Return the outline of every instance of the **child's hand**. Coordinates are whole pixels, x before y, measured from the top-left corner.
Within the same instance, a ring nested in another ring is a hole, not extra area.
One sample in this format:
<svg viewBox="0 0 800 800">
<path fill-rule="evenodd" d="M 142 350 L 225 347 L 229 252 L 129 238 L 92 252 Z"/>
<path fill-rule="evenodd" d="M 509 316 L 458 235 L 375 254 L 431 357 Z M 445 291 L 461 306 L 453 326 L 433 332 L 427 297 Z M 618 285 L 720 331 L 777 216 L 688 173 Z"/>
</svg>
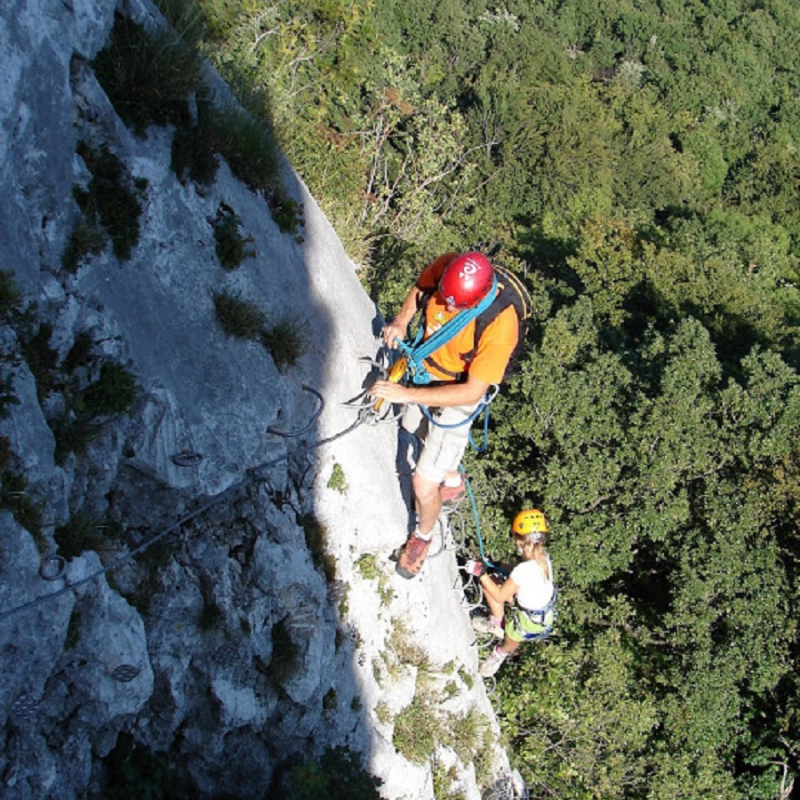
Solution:
<svg viewBox="0 0 800 800">
<path fill-rule="evenodd" d="M 465 567 L 467 572 L 477 577 L 483 576 L 484 572 L 484 566 L 481 561 L 473 560 L 467 560 Z"/>
</svg>

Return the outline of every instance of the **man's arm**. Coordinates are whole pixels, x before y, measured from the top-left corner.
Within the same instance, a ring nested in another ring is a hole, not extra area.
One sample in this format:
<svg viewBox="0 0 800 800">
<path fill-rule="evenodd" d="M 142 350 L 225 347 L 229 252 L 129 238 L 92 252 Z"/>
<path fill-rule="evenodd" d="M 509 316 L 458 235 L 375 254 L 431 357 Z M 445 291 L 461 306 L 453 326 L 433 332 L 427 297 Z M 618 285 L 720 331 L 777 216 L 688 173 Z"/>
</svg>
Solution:
<svg viewBox="0 0 800 800">
<path fill-rule="evenodd" d="M 405 338 L 408 326 L 416 314 L 419 309 L 421 300 L 424 292 L 415 285 L 409 292 L 394 320 L 383 328 L 383 336 L 385 344 L 392 349 L 396 349 L 397 345 L 396 338 L 401 341 Z"/>
<path fill-rule="evenodd" d="M 384 380 L 377 381 L 370 391 L 374 397 L 381 398 L 393 403 L 415 403 L 427 406 L 449 407 L 454 406 L 463 406 L 475 404 L 487 393 L 491 384 L 470 375 L 466 382 L 434 386 L 404 386 Z"/>
</svg>

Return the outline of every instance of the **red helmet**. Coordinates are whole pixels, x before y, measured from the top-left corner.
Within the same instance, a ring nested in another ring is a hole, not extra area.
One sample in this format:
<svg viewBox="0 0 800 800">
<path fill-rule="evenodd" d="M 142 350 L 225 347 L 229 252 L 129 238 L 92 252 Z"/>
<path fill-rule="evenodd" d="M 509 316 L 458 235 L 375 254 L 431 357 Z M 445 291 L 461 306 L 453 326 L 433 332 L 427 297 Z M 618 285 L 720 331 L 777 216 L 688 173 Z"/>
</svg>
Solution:
<svg viewBox="0 0 800 800">
<path fill-rule="evenodd" d="M 493 267 L 487 258 L 479 252 L 468 252 L 457 257 L 449 263 L 444 272 L 439 283 L 439 292 L 445 303 L 461 309 L 471 307 L 480 301 L 486 294 L 492 285 L 494 273 Z"/>
</svg>

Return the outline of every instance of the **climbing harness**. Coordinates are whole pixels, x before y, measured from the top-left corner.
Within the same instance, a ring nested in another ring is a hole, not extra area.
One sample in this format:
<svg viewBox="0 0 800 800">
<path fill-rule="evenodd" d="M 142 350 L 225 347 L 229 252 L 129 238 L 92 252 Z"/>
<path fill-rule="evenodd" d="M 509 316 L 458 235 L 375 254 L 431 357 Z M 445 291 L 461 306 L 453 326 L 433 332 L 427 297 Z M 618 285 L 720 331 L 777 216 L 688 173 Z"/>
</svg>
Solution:
<svg viewBox="0 0 800 800">
<path fill-rule="evenodd" d="M 554 585 L 552 598 L 542 609 L 530 610 L 518 605 L 512 606 L 510 613 L 514 618 L 514 622 L 517 632 L 527 641 L 540 641 L 549 637 L 552 632 L 557 616 L 557 600 L 558 590 Z M 539 632 L 526 632 L 522 623 L 523 619 L 527 620 L 529 624 L 545 628 Z M 546 622 L 547 616 L 553 613 L 548 625 Z"/>
<path fill-rule="evenodd" d="M 493 384 L 480 403 L 478 404 L 473 412 L 463 420 L 452 424 L 444 424 L 437 421 L 434 415 L 427 406 L 421 405 L 420 407 L 425 417 L 435 426 L 445 429 L 452 429 L 457 428 L 472 422 L 483 412 L 485 412 L 483 431 L 483 441 L 480 446 L 476 445 L 470 430 L 469 437 L 469 442 L 475 452 L 479 454 L 486 452 L 488 445 L 488 436 L 489 414 L 490 406 L 499 393 L 500 385 Z"/>
</svg>

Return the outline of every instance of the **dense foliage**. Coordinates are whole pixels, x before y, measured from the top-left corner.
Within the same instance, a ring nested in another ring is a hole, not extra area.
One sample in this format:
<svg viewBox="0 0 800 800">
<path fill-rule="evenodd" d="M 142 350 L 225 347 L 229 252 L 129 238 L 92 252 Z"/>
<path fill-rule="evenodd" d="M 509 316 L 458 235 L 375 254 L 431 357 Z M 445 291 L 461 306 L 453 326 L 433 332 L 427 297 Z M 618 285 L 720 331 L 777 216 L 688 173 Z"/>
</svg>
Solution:
<svg viewBox="0 0 800 800">
<path fill-rule="evenodd" d="M 504 723 L 517 762 L 536 795 L 569 798 L 786 798 L 797 767 L 800 728 L 798 692 L 798 502 L 800 498 L 800 296 L 798 292 L 800 241 L 800 8 L 791 0 L 511 0 L 287 0 L 273 3 L 202 0 L 210 31 L 205 46 L 229 79 L 268 93 L 278 136 L 363 269 L 372 296 L 391 314 L 419 268 L 444 249 L 483 248 L 531 278 L 539 311 L 518 374 L 496 403 L 490 453 L 471 463 L 491 551 L 502 555 L 509 515 L 523 503 L 537 504 L 549 516 L 562 602 L 557 635 L 543 646 L 530 646 L 500 673 Z"/>
</svg>

